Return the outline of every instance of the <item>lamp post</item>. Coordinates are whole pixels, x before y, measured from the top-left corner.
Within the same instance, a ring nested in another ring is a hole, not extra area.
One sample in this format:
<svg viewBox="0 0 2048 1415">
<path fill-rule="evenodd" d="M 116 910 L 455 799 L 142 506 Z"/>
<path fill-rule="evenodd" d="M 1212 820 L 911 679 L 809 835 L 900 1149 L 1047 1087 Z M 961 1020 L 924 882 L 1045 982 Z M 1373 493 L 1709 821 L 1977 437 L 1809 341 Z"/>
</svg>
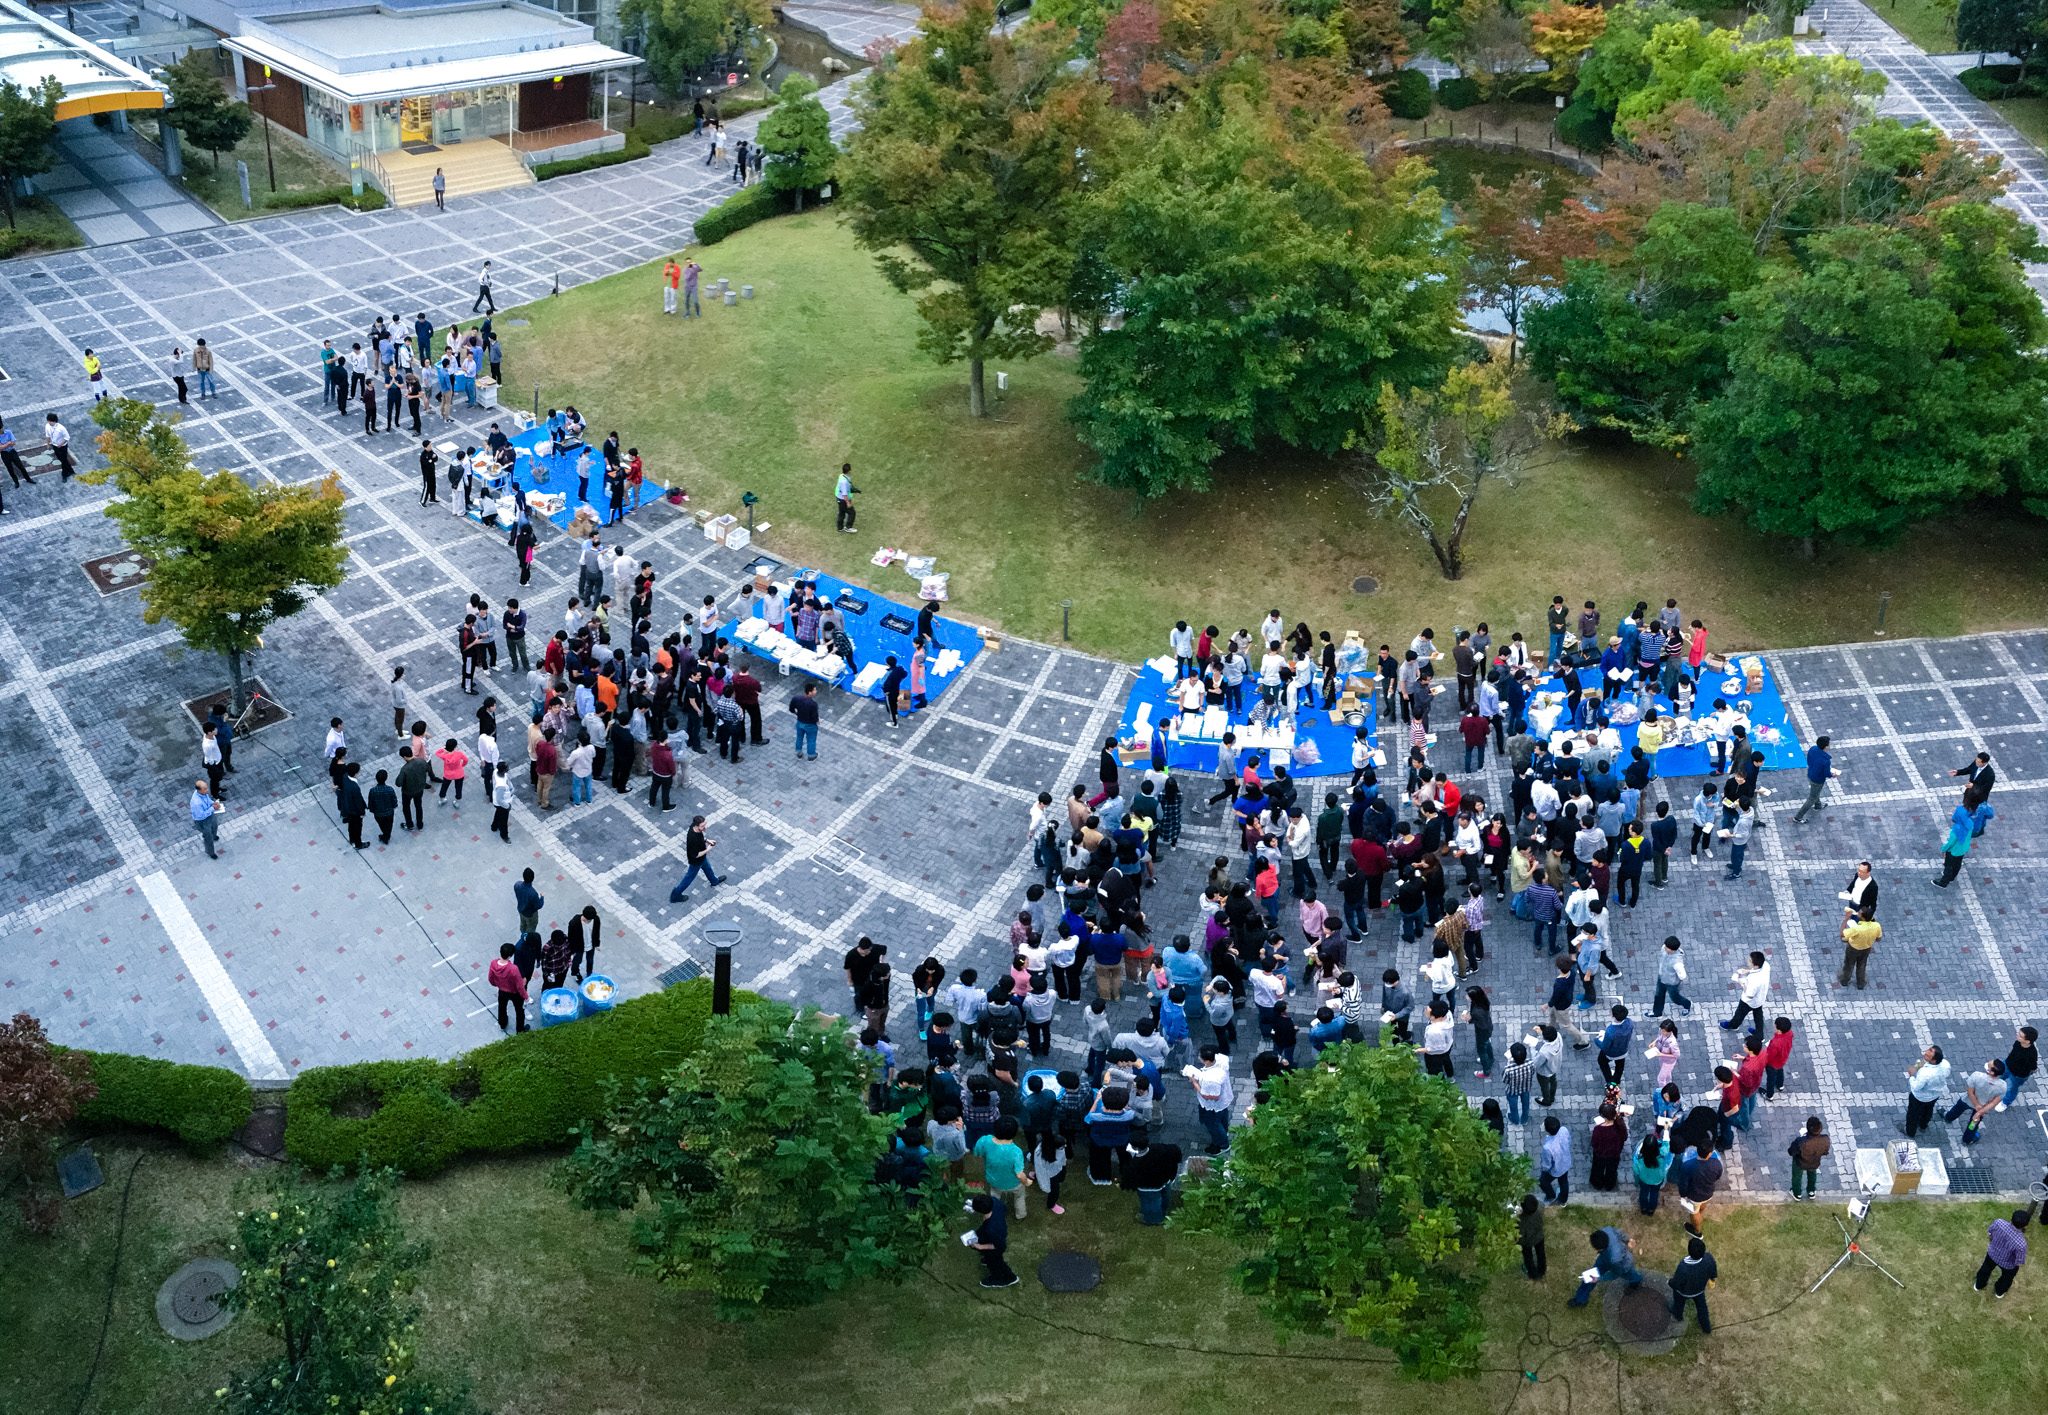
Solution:
<svg viewBox="0 0 2048 1415">
<path fill-rule="evenodd" d="M 720 1016 L 729 1015 L 731 1008 L 731 951 L 742 935 L 742 927 L 737 919 L 712 922 L 703 928 L 703 937 L 713 946 L 715 954 L 713 977 L 713 1013 Z"/>
<path fill-rule="evenodd" d="M 275 178 L 274 159 L 271 146 L 270 123 L 267 113 L 267 99 L 259 106 L 259 112 L 263 120 L 263 129 L 265 137 L 266 157 L 270 190 L 274 194 L 277 189 Z M 246 90 L 252 94 L 269 92 L 275 90 L 277 86 L 272 78 L 270 66 L 265 65 L 264 70 L 265 83 L 260 86 L 251 86 Z"/>
</svg>

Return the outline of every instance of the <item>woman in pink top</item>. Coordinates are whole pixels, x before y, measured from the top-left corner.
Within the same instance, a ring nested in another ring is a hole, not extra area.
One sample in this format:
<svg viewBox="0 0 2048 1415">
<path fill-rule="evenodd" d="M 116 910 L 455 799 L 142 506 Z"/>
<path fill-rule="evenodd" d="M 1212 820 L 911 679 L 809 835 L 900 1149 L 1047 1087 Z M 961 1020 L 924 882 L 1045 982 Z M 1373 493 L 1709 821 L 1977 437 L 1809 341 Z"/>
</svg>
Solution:
<svg viewBox="0 0 2048 1415">
<path fill-rule="evenodd" d="M 1695 618 L 1691 624 L 1690 645 L 1688 659 L 1692 682 L 1696 687 L 1700 679 L 1708 632 L 1702 621 Z"/>
<path fill-rule="evenodd" d="M 926 651 L 925 640 L 920 636 L 914 645 L 910 665 L 910 686 L 913 710 L 922 709 L 926 704 Z"/>
<path fill-rule="evenodd" d="M 463 783 L 469 758 L 460 748 L 456 738 L 448 738 L 443 749 L 434 754 L 441 764 L 442 782 L 439 797 L 444 803 L 452 783 L 458 805 L 462 798 Z"/>
</svg>

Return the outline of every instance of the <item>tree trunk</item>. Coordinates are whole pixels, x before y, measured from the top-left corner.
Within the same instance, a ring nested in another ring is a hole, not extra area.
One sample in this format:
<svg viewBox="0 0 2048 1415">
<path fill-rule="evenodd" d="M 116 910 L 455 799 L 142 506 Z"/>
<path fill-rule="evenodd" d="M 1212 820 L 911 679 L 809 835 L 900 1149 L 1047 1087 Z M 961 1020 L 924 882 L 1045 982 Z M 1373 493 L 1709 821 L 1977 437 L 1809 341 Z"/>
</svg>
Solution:
<svg viewBox="0 0 2048 1415">
<path fill-rule="evenodd" d="M 1816 539 L 1811 535 L 1799 538 L 1799 552 L 1802 558 L 1810 561 L 1816 557 Z"/>
<path fill-rule="evenodd" d="M 800 186 L 795 189 L 795 213 L 801 214 L 803 210 L 804 189 Z"/>
<path fill-rule="evenodd" d="M 15 178 L 11 174 L 0 177 L 0 184 L 4 184 L 4 197 L 10 230 L 16 229 L 16 217 L 14 196 Z"/>
<path fill-rule="evenodd" d="M 1444 550 L 1439 555 L 1445 578 L 1456 581 L 1462 577 L 1462 538 L 1468 526 L 1470 512 L 1476 500 L 1481 480 L 1476 477 L 1471 486 L 1461 498 L 1460 506 Z"/>
<path fill-rule="evenodd" d="M 970 414 L 978 418 L 987 416 L 987 412 L 984 391 L 984 361 L 978 358 L 969 359 L 970 385 Z"/>
<path fill-rule="evenodd" d="M 247 709 L 247 692 L 242 672 L 241 655 L 240 650 L 227 650 L 222 655 L 226 661 L 230 675 L 232 687 L 232 715 L 238 717 Z"/>
</svg>

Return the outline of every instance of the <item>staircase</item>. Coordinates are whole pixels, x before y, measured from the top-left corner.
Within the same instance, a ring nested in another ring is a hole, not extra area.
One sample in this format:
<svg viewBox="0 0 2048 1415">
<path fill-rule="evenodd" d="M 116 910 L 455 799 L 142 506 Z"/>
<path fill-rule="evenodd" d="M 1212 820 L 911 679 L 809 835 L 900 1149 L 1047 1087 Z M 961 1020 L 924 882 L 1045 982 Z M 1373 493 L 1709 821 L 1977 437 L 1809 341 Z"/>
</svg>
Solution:
<svg viewBox="0 0 2048 1415">
<path fill-rule="evenodd" d="M 459 197 L 533 183 L 534 177 L 516 152 L 504 142 L 486 139 L 450 145 L 431 153 L 414 155 L 401 150 L 377 153 L 387 184 L 387 195 L 392 205 L 401 207 L 427 204 L 433 200 L 432 180 L 436 166 L 442 169 L 446 179 L 448 197 Z"/>
</svg>

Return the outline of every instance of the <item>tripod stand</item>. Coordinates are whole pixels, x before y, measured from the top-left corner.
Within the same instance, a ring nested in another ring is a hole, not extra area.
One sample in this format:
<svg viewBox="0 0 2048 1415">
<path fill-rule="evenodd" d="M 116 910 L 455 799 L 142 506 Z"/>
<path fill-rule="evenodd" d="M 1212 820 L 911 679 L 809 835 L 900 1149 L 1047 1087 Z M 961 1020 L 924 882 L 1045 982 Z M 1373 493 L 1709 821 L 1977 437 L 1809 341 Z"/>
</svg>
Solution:
<svg viewBox="0 0 2048 1415">
<path fill-rule="evenodd" d="M 1859 1258 L 1904 1290 L 1905 1285 L 1862 1249 L 1860 1241 L 1870 1218 L 1872 1206 L 1867 1196 L 1850 1205 L 1850 1212 L 1858 1217 L 1858 1226 L 1853 1235 L 1838 1216 L 1836 1220 L 1843 1233 L 1845 1252 L 1814 1285 L 1810 1292 L 1816 1292 L 1835 1274 Z"/>
</svg>

